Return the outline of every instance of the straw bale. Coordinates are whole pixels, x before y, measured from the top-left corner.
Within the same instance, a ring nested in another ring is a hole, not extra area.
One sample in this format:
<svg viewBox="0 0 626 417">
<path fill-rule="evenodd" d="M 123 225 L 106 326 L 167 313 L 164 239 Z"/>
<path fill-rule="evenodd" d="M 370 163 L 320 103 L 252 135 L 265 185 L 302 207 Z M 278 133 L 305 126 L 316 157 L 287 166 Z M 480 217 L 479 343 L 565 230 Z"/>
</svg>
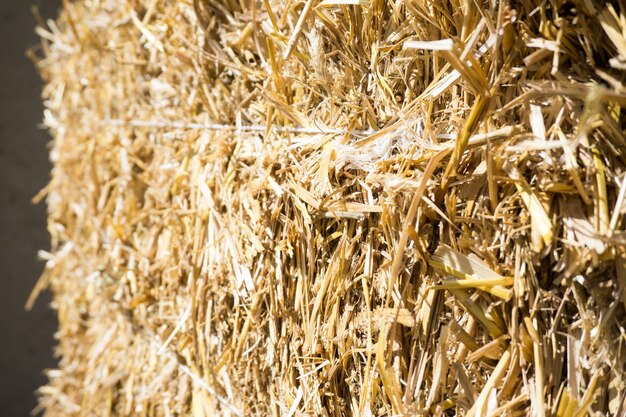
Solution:
<svg viewBox="0 0 626 417">
<path fill-rule="evenodd" d="M 59 368 L 48 372 L 49 383 L 39 391 L 44 416 L 158 416 L 267 415 L 376 416 L 380 415 L 545 416 L 624 415 L 626 388 L 626 152 L 625 129 L 626 9 L 624 3 L 584 0 L 394 0 L 66 0 L 58 19 L 40 24 L 41 47 L 34 57 L 44 79 L 45 124 L 54 136 L 50 156 L 54 165 L 50 183 L 38 198 L 47 198 L 52 250 L 43 254 L 47 267 L 33 295 L 49 286 L 58 312 Z"/>
</svg>

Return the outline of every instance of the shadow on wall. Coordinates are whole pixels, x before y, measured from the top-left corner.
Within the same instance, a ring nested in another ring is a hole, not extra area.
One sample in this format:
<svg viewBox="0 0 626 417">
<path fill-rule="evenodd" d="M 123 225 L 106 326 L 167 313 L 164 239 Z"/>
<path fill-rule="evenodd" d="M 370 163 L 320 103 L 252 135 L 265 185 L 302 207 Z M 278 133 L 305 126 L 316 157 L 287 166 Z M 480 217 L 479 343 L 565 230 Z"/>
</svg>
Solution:
<svg viewBox="0 0 626 417">
<path fill-rule="evenodd" d="M 15 417 L 28 416 L 37 403 L 34 391 L 46 381 L 42 370 L 57 366 L 52 354 L 54 342 L 53 335 L 56 328 L 56 314 L 50 308 L 50 295 L 46 293 L 40 296 L 31 312 L 26 312 L 24 305 L 43 268 L 43 263 L 36 258 L 37 250 L 49 248 L 46 226 L 46 209 L 43 203 L 33 207 L 31 199 L 48 181 L 50 169 L 47 144 L 50 139 L 47 133 L 39 127 L 42 117 L 42 106 L 40 97 L 41 81 L 32 63 L 25 56 L 25 51 L 39 42 L 34 30 L 36 23 L 30 8 L 32 2 L 46 19 L 56 16 L 61 0 L 32 0 L 28 1 L 0 1 L 0 138 L 0 368 L 0 416 Z"/>
</svg>

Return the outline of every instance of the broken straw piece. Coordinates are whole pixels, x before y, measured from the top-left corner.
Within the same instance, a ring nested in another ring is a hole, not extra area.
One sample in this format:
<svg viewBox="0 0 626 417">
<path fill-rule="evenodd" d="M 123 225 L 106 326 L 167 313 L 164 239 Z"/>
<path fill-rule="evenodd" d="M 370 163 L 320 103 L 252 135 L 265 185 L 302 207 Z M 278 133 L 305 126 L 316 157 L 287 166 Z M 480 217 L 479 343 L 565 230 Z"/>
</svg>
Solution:
<svg viewBox="0 0 626 417">
<path fill-rule="evenodd" d="M 440 245 L 431 259 L 429 263 L 436 269 L 453 275 L 458 278 L 466 281 L 460 281 L 455 288 L 472 287 L 485 291 L 506 301 L 510 299 L 512 295 L 512 289 L 504 287 L 513 285 L 512 278 L 504 277 L 492 270 L 486 265 L 480 261 L 469 257 L 453 249 L 446 245 Z M 445 284 L 441 284 L 440 288 L 451 288 L 455 287 L 449 280 Z M 485 284 L 481 284 L 481 280 L 485 280 Z"/>
<path fill-rule="evenodd" d="M 543 245 L 549 245 L 552 241 L 553 236 L 552 223 L 543 206 L 524 178 L 520 176 L 519 171 L 509 163 L 502 167 L 507 171 L 511 179 L 515 180 L 515 185 L 525 205 L 530 213 L 532 230 L 533 234 L 537 234 L 541 237 L 541 241 L 537 240 L 533 240 L 533 249 L 538 253 L 543 247 Z"/>
</svg>

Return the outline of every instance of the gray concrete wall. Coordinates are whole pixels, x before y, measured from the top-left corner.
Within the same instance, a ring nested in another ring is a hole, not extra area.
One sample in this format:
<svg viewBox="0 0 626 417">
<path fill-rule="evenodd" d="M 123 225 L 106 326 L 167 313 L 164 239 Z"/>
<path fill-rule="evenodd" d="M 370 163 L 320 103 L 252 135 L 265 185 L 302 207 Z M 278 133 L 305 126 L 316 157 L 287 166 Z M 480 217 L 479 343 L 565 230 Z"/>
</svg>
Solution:
<svg viewBox="0 0 626 417">
<path fill-rule="evenodd" d="M 47 183 L 50 169 L 47 147 L 50 137 L 38 127 L 42 119 L 42 107 L 40 97 L 41 82 L 31 62 L 25 58 L 25 50 L 38 42 L 34 32 L 35 22 L 30 9 L 31 2 L 39 7 L 45 17 L 56 16 L 60 1 L 56 0 L 1 0 L 0 5 L 0 417 L 27 416 L 36 405 L 34 391 L 46 381 L 42 369 L 56 366 L 52 354 L 54 344 L 53 336 L 56 326 L 55 312 L 51 310 L 49 293 L 40 297 L 32 311 L 27 313 L 24 308 L 25 301 L 42 271 L 43 263 L 36 259 L 37 249 L 48 249 L 48 236 L 46 230 L 46 212 L 44 204 L 33 206 L 29 200 Z"/>
</svg>

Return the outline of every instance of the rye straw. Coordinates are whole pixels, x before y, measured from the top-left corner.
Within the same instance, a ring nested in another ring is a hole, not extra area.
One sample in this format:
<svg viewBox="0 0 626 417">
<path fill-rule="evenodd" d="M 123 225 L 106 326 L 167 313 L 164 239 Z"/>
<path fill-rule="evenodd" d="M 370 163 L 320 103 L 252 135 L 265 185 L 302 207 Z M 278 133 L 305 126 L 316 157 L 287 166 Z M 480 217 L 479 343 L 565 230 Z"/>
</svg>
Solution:
<svg viewBox="0 0 626 417">
<path fill-rule="evenodd" d="M 564 417 L 626 415 L 626 363 L 626 145 L 625 136 L 626 4 L 616 1 L 384 0 L 66 0 L 58 19 L 37 27 L 43 45 L 32 55 L 44 79 L 45 123 L 53 134 L 51 182 L 38 198 L 47 198 L 52 251 L 42 254 L 47 267 L 33 295 L 50 286 L 59 318 L 59 365 L 40 392 L 44 416 L 305 415 L 335 416 L 424 415 Z"/>
</svg>

